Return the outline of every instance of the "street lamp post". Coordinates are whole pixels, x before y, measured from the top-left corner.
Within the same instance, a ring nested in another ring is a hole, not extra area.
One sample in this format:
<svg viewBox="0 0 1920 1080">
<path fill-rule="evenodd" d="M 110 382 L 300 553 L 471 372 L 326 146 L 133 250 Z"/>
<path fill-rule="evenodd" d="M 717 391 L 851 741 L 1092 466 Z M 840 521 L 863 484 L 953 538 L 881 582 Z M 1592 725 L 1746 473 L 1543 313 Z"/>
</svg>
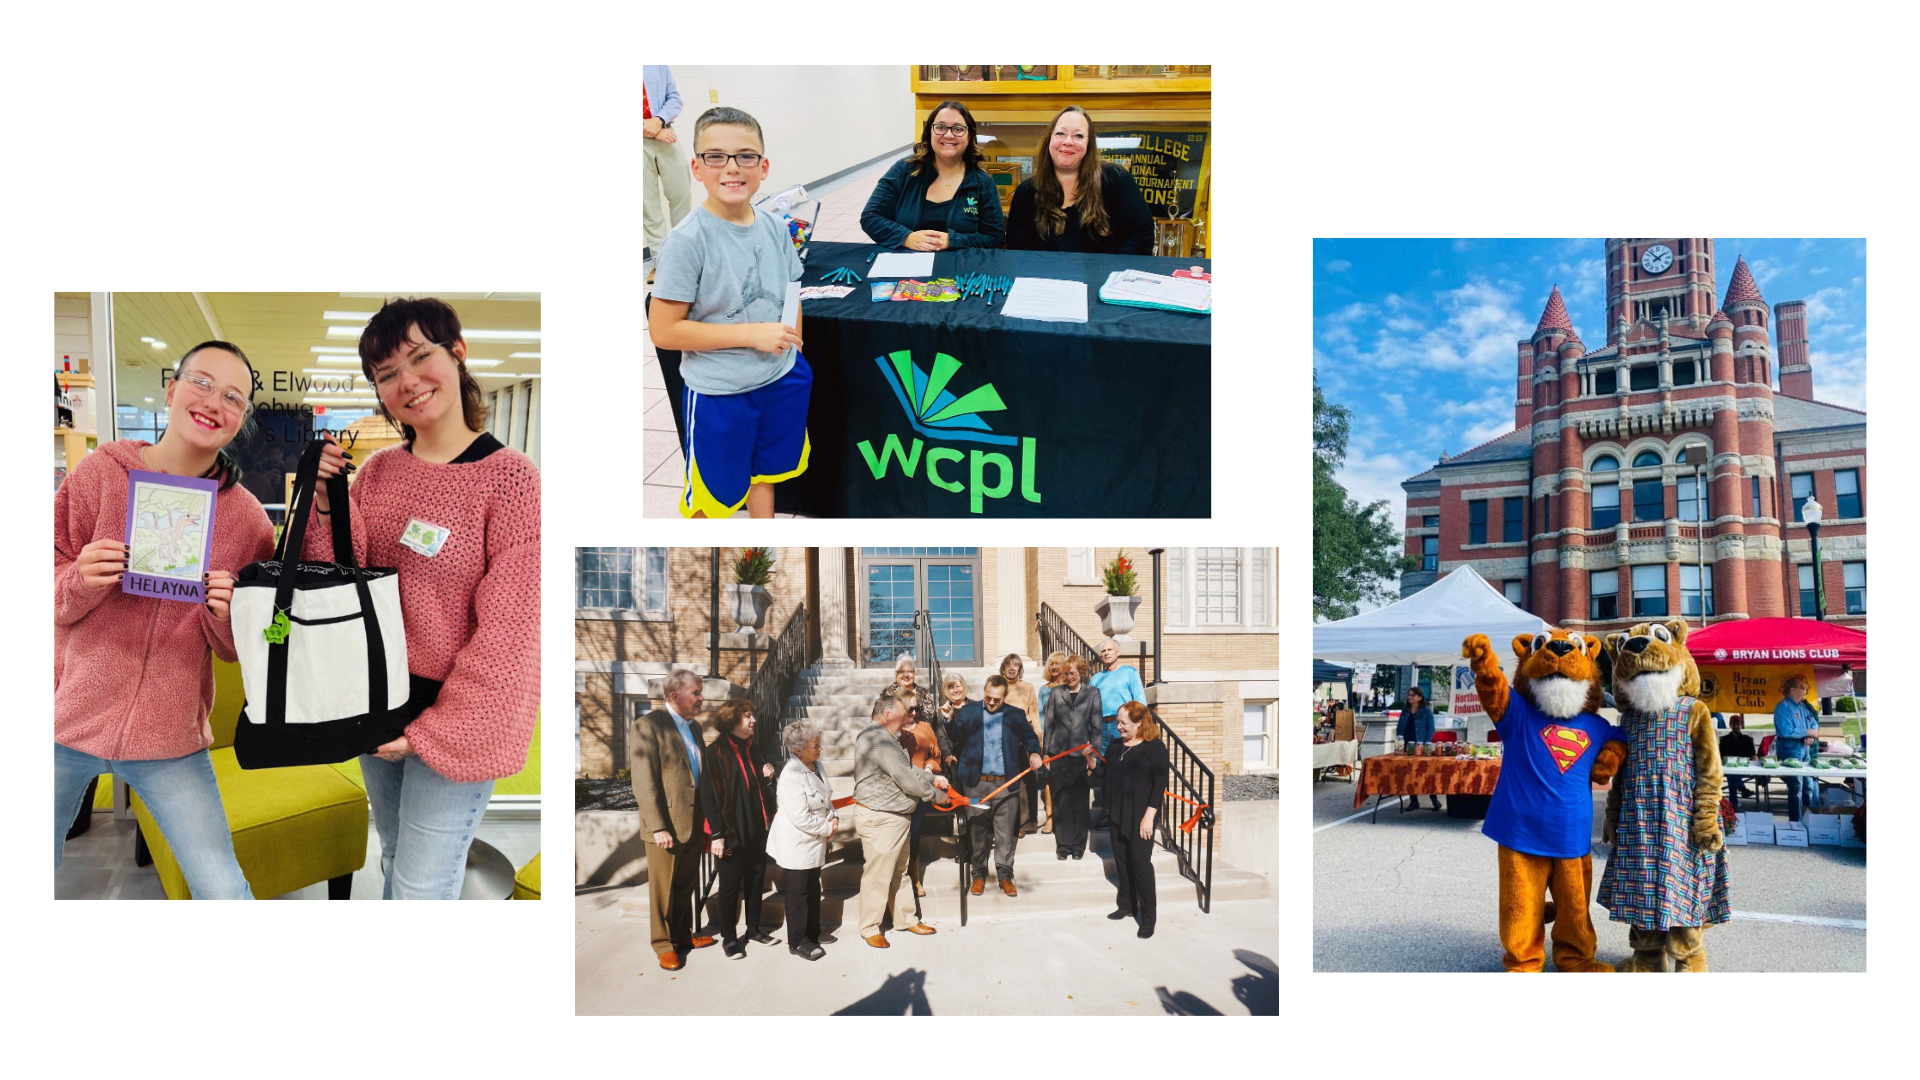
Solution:
<svg viewBox="0 0 1920 1080">
<path fill-rule="evenodd" d="M 1162 600 L 1160 570 L 1160 559 L 1166 549 L 1162 547 L 1150 547 L 1149 552 L 1153 561 L 1152 592 L 1153 596 L 1154 622 L 1153 654 L 1154 658 L 1154 677 L 1148 685 L 1159 685 L 1164 682 L 1162 675 L 1163 661 L 1161 632 L 1162 624 Z"/>
<path fill-rule="evenodd" d="M 1810 496 L 1803 505 L 1801 515 L 1810 535 L 1812 566 L 1814 572 L 1815 616 L 1817 620 L 1824 621 L 1825 612 L 1824 581 L 1818 538 L 1823 509 L 1815 497 Z"/>
</svg>

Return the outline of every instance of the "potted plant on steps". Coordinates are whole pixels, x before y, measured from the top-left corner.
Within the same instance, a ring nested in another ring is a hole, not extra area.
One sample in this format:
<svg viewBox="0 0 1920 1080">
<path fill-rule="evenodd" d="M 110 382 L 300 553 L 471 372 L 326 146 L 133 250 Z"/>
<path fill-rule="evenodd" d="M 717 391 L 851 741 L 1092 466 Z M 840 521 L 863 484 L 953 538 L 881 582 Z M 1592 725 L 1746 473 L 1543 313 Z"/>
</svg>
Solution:
<svg viewBox="0 0 1920 1080">
<path fill-rule="evenodd" d="M 1141 599 L 1134 595 L 1136 576 L 1134 566 L 1123 551 L 1104 570 L 1104 581 L 1107 595 L 1094 607 L 1101 620 L 1102 634 L 1115 637 L 1127 634 L 1133 627 L 1135 614 Z"/>
<path fill-rule="evenodd" d="M 737 582 L 731 586 L 734 619 L 738 625 L 737 632 L 756 632 L 764 624 L 770 604 L 770 595 L 765 587 L 774 571 L 769 549 L 764 547 L 750 547 L 743 550 L 733 567 Z"/>
</svg>

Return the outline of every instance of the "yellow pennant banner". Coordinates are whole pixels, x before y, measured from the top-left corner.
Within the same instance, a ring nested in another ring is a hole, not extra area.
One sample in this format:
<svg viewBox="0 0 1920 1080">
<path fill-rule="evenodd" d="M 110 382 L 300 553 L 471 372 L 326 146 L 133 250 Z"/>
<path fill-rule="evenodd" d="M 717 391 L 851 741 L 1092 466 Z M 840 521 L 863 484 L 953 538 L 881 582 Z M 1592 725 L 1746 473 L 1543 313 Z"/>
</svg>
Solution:
<svg viewBox="0 0 1920 1080">
<path fill-rule="evenodd" d="M 1812 664 L 1786 664 L 1782 665 L 1719 665 L 1700 668 L 1701 690 L 1699 696 L 1712 710 L 1724 713 L 1770 713 L 1786 696 L 1781 686 L 1790 676 L 1799 675 L 1805 679 L 1809 688 L 1816 686 Z"/>
</svg>

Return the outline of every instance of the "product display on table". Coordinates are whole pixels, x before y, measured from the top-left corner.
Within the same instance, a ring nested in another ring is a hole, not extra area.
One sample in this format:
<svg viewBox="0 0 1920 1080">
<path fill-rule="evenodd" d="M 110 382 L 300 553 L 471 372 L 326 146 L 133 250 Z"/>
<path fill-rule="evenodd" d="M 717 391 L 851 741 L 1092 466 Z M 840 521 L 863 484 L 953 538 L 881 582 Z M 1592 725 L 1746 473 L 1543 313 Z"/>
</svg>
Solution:
<svg viewBox="0 0 1920 1080">
<path fill-rule="evenodd" d="M 826 286 L 811 286 L 801 289 L 801 300 L 839 299 L 855 291 L 851 286 Z"/>
<path fill-rule="evenodd" d="M 1603 646 L 1596 636 L 1556 629 L 1512 639 L 1517 668 L 1510 686 L 1486 635 L 1477 633 L 1464 640 L 1461 653 L 1471 666 L 1478 700 L 1500 735 L 1504 761 L 1482 832 L 1498 842 L 1499 928 L 1507 971 L 1540 971 L 1545 964 L 1545 927 L 1551 923 L 1554 965 L 1561 972 L 1608 972 L 1614 967 L 1596 959 L 1597 940 L 1588 909 L 1591 893 L 1592 783 L 1606 783 L 1623 758 L 1620 734 L 1597 713 L 1603 700 L 1598 667 Z"/>
<path fill-rule="evenodd" d="M 822 276 L 822 282 L 834 282 L 849 283 L 862 280 L 862 275 L 849 267 L 836 267 Z"/>
<path fill-rule="evenodd" d="M 1731 919 L 1721 814 L 1722 768 L 1710 709 L 1694 697 L 1700 685 L 1699 671 L 1685 644 L 1688 628 L 1683 619 L 1672 619 L 1609 635 L 1608 645 L 1614 659 L 1613 685 L 1628 743 L 1627 761 L 1608 795 L 1603 838 L 1613 847 L 1599 885 L 1598 902 L 1609 909 L 1612 920 L 1627 923 L 1632 954 L 1625 971 L 1707 971 L 1702 930 Z"/>
<path fill-rule="evenodd" d="M 948 302 L 960 300 L 960 293 L 956 281 L 950 277 L 928 281 L 906 280 L 896 282 L 889 298 L 895 301 Z"/>
<path fill-rule="evenodd" d="M 812 447 L 806 472 L 777 486 L 776 511 L 818 517 L 972 516 L 1121 517 L 1211 517 L 1211 320 L 1185 313 L 1095 303 L 1083 323 L 1052 323 L 1004 317 L 1006 297 L 987 290 L 1024 277 L 1075 279 L 1094 289 L 1117 269 L 1139 269 L 1166 275 L 1197 260 L 967 248 L 934 253 L 934 273 L 918 280 L 945 278 L 968 285 L 959 303 L 889 303 L 895 283 L 871 279 L 844 297 L 809 298 L 804 309 L 806 356 L 814 377 L 806 423 Z M 866 268 L 876 245 L 814 241 L 807 266 L 815 282 L 839 267 Z M 662 349 L 659 360 L 678 429 L 685 431 L 682 355 Z"/>
<path fill-rule="evenodd" d="M 290 505 L 292 512 L 272 559 L 241 568 L 233 591 L 231 618 L 246 697 L 233 739 L 236 759 L 243 769 L 338 763 L 371 751 L 403 734 L 410 719 L 411 685 L 397 569 L 358 567 L 352 541 L 352 513 L 345 474 L 328 479 L 333 562 L 300 561 L 317 487 L 317 470 L 324 442 L 315 441 L 301 457 Z"/>
<path fill-rule="evenodd" d="M 128 471 L 126 546 L 129 552 L 120 591 L 131 594 L 199 604 L 206 600 L 202 580 L 209 566 L 219 481 L 138 470 Z"/>
</svg>

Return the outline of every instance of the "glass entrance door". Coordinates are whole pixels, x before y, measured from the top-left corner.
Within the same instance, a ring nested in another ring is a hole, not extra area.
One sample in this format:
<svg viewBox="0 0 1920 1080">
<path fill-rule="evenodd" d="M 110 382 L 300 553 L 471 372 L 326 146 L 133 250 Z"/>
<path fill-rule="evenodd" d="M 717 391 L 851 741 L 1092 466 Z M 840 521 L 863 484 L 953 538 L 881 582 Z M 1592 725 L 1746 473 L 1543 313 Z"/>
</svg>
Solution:
<svg viewBox="0 0 1920 1080">
<path fill-rule="evenodd" d="M 979 548 L 862 547 L 859 571 L 864 583 L 864 599 L 861 610 L 861 664 L 872 667 L 891 667 L 900 655 L 914 655 L 914 612 L 924 609 L 930 611 L 937 654 L 943 664 L 978 666 L 981 587 Z"/>
</svg>

